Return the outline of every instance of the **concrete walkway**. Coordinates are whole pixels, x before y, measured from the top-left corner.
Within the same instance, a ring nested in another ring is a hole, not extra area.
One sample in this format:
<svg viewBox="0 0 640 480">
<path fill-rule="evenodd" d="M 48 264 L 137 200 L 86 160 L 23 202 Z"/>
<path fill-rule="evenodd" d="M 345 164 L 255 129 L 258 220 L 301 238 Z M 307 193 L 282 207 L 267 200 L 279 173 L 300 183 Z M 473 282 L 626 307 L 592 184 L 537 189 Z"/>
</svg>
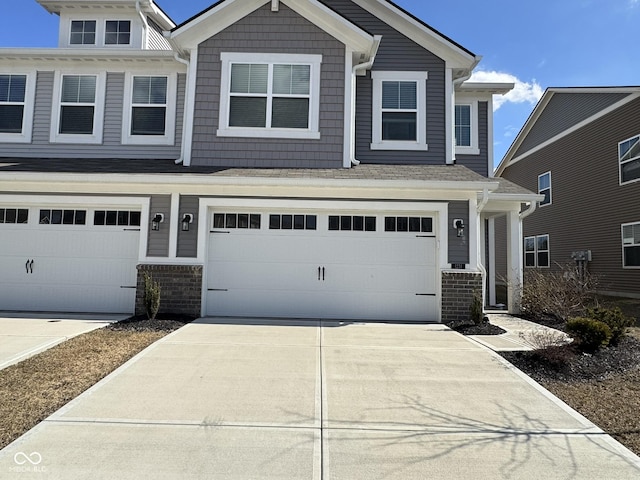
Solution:
<svg viewBox="0 0 640 480">
<path fill-rule="evenodd" d="M 540 343 L 547 344 L 552 341 L 560 343 L 568 343 L 571 341 L 570 337 L 563 332 L 545 326 L 503 313 L 489 313 L 487 315 L 491 324 L 501 327 L 506 333 L 499 335 L 470 335 L 469 337 L 487 347 L 497 352 L 504 351 L 529 351 L 541 347 Z"/>
<path fill-rule="evenodd" d="M 63 315 L 57 314 L 23 313 L 24 314 L 0 312 L 0 370 L 54 346 L 70 338 L 104 326 L 111 322 L 127 318 L 127 315 L 67 314 Z"/>
<path fill-rule="evenodd" d="M 440 325 L 343 324 L 326 322 L 270 322 L 204 319 L 188 325 L 156 343 L 0 452 L 0 477 L 24 479 L 276 479 L 415 480 L 434 479 L 566 479 L 640 479 L 640 459 L 483 346 Z"/>
</svg>

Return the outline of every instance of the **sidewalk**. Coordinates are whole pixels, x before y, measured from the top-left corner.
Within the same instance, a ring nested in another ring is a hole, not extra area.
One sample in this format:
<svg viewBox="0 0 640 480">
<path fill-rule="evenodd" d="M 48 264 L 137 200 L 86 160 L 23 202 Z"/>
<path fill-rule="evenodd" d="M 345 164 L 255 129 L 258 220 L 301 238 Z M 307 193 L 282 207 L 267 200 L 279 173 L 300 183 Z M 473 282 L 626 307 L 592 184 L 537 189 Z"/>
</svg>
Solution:
<svg viewBox="0 0 640 480">
<path fill-rule="evenodd" d="M 563 332 L 504 313 L 488 313 L 487 315 L 491 324 L 496 325 L 507 332 L 500 335 L 470 335 L 469 337 L 481 344 L 497 352 L 502 351 L 530 351 L 535 349 L 534 338 L 541 335 L 545 336 L 548 335 L 556 337 L 560 340 L 570 341 L 569 337 Z"/>
</svg>

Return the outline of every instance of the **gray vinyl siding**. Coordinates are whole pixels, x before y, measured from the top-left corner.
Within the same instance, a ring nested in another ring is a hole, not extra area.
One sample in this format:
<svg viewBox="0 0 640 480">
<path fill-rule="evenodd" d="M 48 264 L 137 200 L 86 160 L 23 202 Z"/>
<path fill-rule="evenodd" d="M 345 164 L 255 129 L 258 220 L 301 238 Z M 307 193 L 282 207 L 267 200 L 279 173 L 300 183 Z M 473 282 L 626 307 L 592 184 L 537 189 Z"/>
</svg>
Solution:
<svg viewBox="0 0 640 480">
<path fill-rule="evenodd" d="M 148 33 L 148 43 L 147 48 L 150 50 L 172 50 L 171 46 L 167 39 L 164 38 L 162 29 L 152 20 L 149 18 L 147 18 L 149 27 L 147 31 Z"/>
<path fill-rule="evenodd" d="M 629 93 L 554 93 L 544 111 L 515 154 L 515 157 L 519 156 L 603 110 L 626 97 Z"/>
<path fill-rule="evenodd" d="M 147 256 L 152 257 L 168 257 L 169 251 L 170 227 L 171 195 L 152 195 L 150 201 L 150 211 L 148 239 Z M 160 229 L 156 231 L 151 230 L 151 221 L 157 212 L 164 214 L 164 222 L 160 224 Z"/>
<path fill-rule="evenodd" d="M 427 137 L 428 151 L 387 151 L 370 149 L 372 138 L 372 81 L 369 73 L 364 77 L 357 77 L 356 126 L 356 158 L 364 163 L 411 164 L 445 164 L 445 64 L 443 60 L 426 50 L 359 6 L 347 0 L 326 0 L 326 4 L 354 23 L 373 35 L 382 35 L 382 40 L 372 70 L 381 71 L 413 71 L 428 72 L 428 79 L 426 85 Z"/>
<path fill-rule="evenodd" d="M 197 257 L 197 247 L 199 223 L 198 215 L 199 205 L 199 197 L 195 196 L 180 196 L 179 219 L 180 223 L 185 214 L 189 214 L 193 215 L 193 222 L 191 223 L 189 231 L 182 231 L 181 222 L 179 225 L 177 247 L 177 257 Z"/>
<path fill-rule="evenodd" d="M 622 293 L 640 293 L 640 269 L 622 269 L 622 254 L 621 224 L 640 221 L 640 182 L 619 186 L 618 142 L 640 133 L 640 99 L 636 99 L 611 113 L 519 161 L 505 170 L 502 176 L 533 191 L 537 191 L 537 176 L 551 170 L 552 184 L 552 205 L 537 208 L 535 213 L 525 219 L 523 225 L 524 236 L 550 234 L 550 264 L 571 262 L 570 253 L 579 250 L 592 250 L 593 261 L 588 264 L 590 271 L 600 279 L 600 290 Z"/>
<path fill-rule="evenodd" d="M 40 71 L 37 75 L 32 143 L 28 144 L 0 143 L 0 156 L 5 157 L 56 158 L 119 158 L 176 159 L 180 157 L 181 147 L 186 75 L 179 73 L 177 85 L 176 128 L 174 145 L 122 145 L 122 134 L 123 98 L 125 77 L 124 73 L 107 73 L 103 132 L 103 143 L 99 145 L 91 144 L 72 144 L 50 143 L 50 133 L 53 96 L 54 72 Z"/>
<path fill-rule="evenodd" d="M 488 144 L 488 114 L 493 114 L 488 112 L 488 102 L 478 102 L 478 117 L 476 120 L 478 127 L 478 139 L 479 155 L 456 155 L 456 164 L 462 165 L 486 177 L 489 177 Z"/>
<path fill-rule="evenodd" d="M 454 264 L 469 264 L 469 245 L 468 236 L 469 214 L 469 203 L 466 201 L 451 201 L 448 205 L 448 226 L 447 230 L 449 247 L 448 258 L 449 263 Z M 463 219 L 465 227 L 465 235 L 462 237 L 457 237 L 457 231 L 452 228 L 454 219 Z"/>
<path fill-rule="evenodd" d="M 192 165 L 239 167 L 320 168 L 339 168 L 343 166 L 344 132 L 345 46 L 282 3 L 278 13 L 271 12 L 270 3 L 262 7 L 200 45 L 198 51 L 198 65 L 192 151 Z M 219 115 L 221 64 L 219 55 L 223 52 L 322 54 L 320 97 L 320 115 L 319 120 L 320 140 L 299 140 L 285 139 L 216 137 Z"/>
</svg>

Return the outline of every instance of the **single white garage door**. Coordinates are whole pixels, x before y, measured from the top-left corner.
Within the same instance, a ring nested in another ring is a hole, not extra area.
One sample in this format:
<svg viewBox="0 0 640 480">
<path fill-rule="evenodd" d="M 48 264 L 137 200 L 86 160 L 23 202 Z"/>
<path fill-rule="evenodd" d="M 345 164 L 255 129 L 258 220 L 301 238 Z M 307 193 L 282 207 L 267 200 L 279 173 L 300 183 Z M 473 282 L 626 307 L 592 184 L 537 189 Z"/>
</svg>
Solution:
<svg viewBox="0 0 640 480">
<path fill-rule="evenodd" d="M 206 313 L 211 316 L 233 316 L 380 320 L 399 321 L 437 321 L 439 300 L 436 240 L 431 217 L 402 217 L 354 215 L 216 213 L 213 218 L 208 251 Z"/>
<path fill-rule="evenodd" d="M 44 311 L 61 312 L 92 312 L 133 313 L 135 305 L 136 265 L 138 259 L 140 212 L 90 209 L 0 208 L 0 310 Z"/>
</svg>

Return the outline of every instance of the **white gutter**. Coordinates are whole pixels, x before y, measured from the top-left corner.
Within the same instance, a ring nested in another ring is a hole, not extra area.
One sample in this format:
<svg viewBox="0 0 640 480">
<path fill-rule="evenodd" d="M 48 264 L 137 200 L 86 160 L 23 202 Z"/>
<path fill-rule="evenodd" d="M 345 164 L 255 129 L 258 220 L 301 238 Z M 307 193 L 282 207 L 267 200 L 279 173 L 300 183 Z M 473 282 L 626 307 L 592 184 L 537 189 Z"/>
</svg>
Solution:
<svg viewBox="0 0 640 480">
<path fill-rule="evenodd" d="M 534 213 L 537 207 L 537 201 L 533 201 L 529 203 L 529 208 L 519 214 L 520 222 L 533 213 Z"/>
<path fill-rule="evenodd" d="M 350 144 L 351 150 L 350 157 L 352 165 L 356 166 L 360 164 L 355 155 L 355 146 L 356 138 L 355 131 L 356 103 L 356 80 L 357 72 L 361 71 L 365 71 L 369 69 L 373 66 L 382 39 L 382 35 L 374 35 L 374 42 L 369 55 L 369 61 L 353 66 L 352 71 L 352 84 L 351 107 L 351 122 L 352 126 L 350 134 Z"/>
<path fill-rule="evenodd" d="M 489 195 L 488 188 L 485 187 L 483 190 L 483 194 L 481 202 L 478 204 L 477 209 L 477 213 L 480 214 L 488 202 L 489 200 Z"/>
</svg>

